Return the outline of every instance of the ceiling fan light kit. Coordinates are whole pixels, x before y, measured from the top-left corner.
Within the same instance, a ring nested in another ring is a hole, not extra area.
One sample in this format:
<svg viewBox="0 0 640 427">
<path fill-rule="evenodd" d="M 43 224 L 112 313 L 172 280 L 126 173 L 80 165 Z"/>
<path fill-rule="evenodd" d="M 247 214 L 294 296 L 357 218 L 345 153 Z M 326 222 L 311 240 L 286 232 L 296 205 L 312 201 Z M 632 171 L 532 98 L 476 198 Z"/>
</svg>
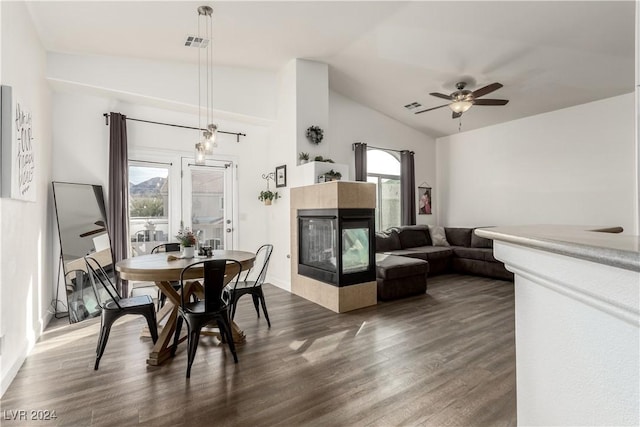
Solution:
<svg viewBox="0 0 640 427">
<path fill-rule="evenodd" d="M 473 102 L 472 101 L 468 101 L 464 100 L 466 101 L 456 101 L 448 105 L 451 110 L 456 113 L 463 113 L 470 109 L 473 104 Z"/>
<path fill-rule="evenodd" d="M 486 106 L 494 106 L 505 105 L 510 101 L 497 99 L 477 99 L 492 92 L 502 87 L 502 83 L 493 83 L 476 90 L 472 91 L 465 89 L 467 82 L 460 82 L 456 84 L 456 91 L 449 95 L 434 92 L 429 95 L 451 101 L 450 103 L 427 109 L 415 112 L 415 114 L 419 114 L 448 106 L 453 111 L 452 118 L 455 119 L 461 117 L 461 115 L 475 105 Z"/>
</svg>

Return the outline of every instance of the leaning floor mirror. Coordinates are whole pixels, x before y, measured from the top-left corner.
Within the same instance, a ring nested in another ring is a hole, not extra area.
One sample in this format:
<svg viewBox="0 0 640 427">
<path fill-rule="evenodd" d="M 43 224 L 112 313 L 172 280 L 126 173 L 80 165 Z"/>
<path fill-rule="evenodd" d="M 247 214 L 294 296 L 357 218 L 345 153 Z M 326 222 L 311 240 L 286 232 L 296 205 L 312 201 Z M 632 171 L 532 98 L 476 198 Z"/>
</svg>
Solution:
<svg viewBox="0 0 640 427">
<path fill-rule="evenodd" d="M 100 307 L 96 296 L 96 292 L 88 275 L 84 257 L 88 255 L 96 259 L 106 271 L 113 271 L 113 259 L 109 237 L 107 231 L 106 211 L 102 186 L 86 184 L 61 182 L 52 182 L 61 251 L 60 255 L 63 268 L 69 318 L 70 323 L 74 323 L 100 315 Z"/>
</svg>

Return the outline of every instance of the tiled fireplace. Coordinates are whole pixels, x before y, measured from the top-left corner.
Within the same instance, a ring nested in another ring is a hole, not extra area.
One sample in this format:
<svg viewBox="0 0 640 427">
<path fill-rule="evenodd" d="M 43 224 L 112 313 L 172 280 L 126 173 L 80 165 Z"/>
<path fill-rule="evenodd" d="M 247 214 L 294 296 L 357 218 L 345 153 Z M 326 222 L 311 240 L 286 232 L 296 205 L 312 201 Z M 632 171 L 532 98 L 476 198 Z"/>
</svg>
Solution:
<svg viewBox="0 0 640 427">
<path fill-rule="evenodd" d="M 374 231 L 375 184 L 355 182 L 334 181 L 291 189 L 291 212 L 292 224 L 291 243 L 292 265 L 292 292 L 338 313 L 376 304 L 375 246 Z"/>
</svg>

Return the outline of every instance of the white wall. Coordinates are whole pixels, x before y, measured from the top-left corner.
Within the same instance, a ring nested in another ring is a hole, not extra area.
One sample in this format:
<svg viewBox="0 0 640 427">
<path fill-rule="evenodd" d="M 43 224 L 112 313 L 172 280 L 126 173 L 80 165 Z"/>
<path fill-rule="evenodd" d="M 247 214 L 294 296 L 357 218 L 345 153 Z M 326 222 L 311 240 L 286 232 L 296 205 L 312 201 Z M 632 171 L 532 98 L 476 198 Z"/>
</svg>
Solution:
<svg viewBox="0 0 640 427">
<path fill-rule="evenodd" d="M 267 167 L 262 170 L 265 174 L 274 171 L 276 166 L 287 165 L 287 187 L 276 188 L 272 180 L 270 184 L 270 190 L 276 190 L 281 198 L 276 201 L 270 206 L 262 206 L 259 211 L 266 216 L 267 241 L 275 246 L 269 266 L 267 281 L 284 289 L 290 290 L 290 244 L 289 240 L 290 232 L 290 208 L 289 189 L 296 185 L 298 178 L 296 173 L 297 147 L 297 73 L 298 61 L 294 59 L 288 62 L 279 74 L 277 101 L 277 119 L 271 130 L 271 136 L 269 154 L 267 158 Z M 266 188 L 265 182 L 261 181 L 261 190 Z"/>
<path fill-rule="evenodd" d="M 49 214 L 52 210 L 51 182 L 51 112 L 50 93 L 45 80 L 45 54 L 23 2 L 0 2 L 2 41 L 2 84 L 12 86 L 15 93 L 32 113 L 36 169 L 36 199 L 35 203 L 0 198 L 0 257 L 2 261 L 2 269 L 0 273 L 0 336 L 4 336 L 0 358 L 1 393 L 4 393 L 51 316 L 48 309 L 53 294 L 52 273 L 54 258 L 52 245 L 53 219 Z"/>
<path fill-rule="evenodd" d="M 147 102 L 167 100 L 177 105 L 195 108 L 198 104 L 198 71 L 197 64 L 187 64 L 174 62 L 118 57 L 49 53 L 47 60 L 47 77 L 53 80 L 72 83 L 96 90 L 104 89 L 117 92 L 119 100 L 131 94 L 147 98 Z M 228 115 L 245 116 L 249 119 L 261 118 L 275 120 L 275 101 L 277 86 L 277 74 L 273 72 L 227 67 L 213 67 L 214 91 L 213 105 L 219 116 Z"/>
<path fill-rule="evenodd" d="M 451 226 L 469 226 L 537 224 L 620 225 L 628 232 L 637 234 L 635 217 L 638 195 L 636 170 L 634 98 L 633 93 L 437 139 L 438 193 L 442 195 L 439 202 L 434 202 L 441 224 Z"/>
<path fill-rule="evenodd" d="M 330 153 L 330 157 L 337 162 L 349 165 L 350 169 L 350 180 L 355 178 L 355 160 L 351 145 L 355 142 L 364 142 L 371 146 L 399 150 L 411 150 L 415 152 L 415 181 L 417 186 L 426 181 L 432 188 L 433 206 L 438 205 L 440 197 L 436 185 L 436 144 L 435 139 L 403 124 L 379 112 L 364 106 L 334 91 L 330 91 L 329 102 L 329 119 L 331 135 L 326 144 L 322 142 L 323 149 Z M 416 215 L 417 224 L 437 224 L 437 215 Z M 416 210 L 418 201 L 416 196 Z"/>
<path fill-rule="evenodd" d="M 320 62 L 296 59 L 296 122 L 297 152 L 308 152 L 312 161 L 318 154 L 331 159 L 332 153 L 328 152 L 326 142 L 332 140 L 332 129 L 329 122 L 329 84 L 328 65 Z M 323 131 L 323 141 L 319 144 L 311 143 L 306 137 L 306 131 L 311 125 L 319 126 Z"/>
</svg>

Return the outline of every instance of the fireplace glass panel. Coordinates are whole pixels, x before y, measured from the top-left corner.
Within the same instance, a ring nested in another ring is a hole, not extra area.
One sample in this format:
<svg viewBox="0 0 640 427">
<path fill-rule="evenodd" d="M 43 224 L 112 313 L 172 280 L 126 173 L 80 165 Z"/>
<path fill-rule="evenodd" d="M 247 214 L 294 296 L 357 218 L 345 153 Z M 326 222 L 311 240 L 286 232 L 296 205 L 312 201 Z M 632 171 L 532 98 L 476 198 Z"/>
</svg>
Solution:
<svg viewBox="0 0 640 427">
<path fill-rule="evenodd" d="M 362 272 L 366 271 L 370 268 L 369 235 L 369 229 L 366 223 L 361 224 L 349 224 L 350 228 L 342 229 L 342 264 L 343 274 Z"/>
<path fill-rule="evenodd" d="M 337 232 L 334 218 L 301 218 L 301 228 L 300 263 L 309 266 L 331 272 L 337 272 L 336 251 L 337 253 L 336 242 Z"/>
</svg>

